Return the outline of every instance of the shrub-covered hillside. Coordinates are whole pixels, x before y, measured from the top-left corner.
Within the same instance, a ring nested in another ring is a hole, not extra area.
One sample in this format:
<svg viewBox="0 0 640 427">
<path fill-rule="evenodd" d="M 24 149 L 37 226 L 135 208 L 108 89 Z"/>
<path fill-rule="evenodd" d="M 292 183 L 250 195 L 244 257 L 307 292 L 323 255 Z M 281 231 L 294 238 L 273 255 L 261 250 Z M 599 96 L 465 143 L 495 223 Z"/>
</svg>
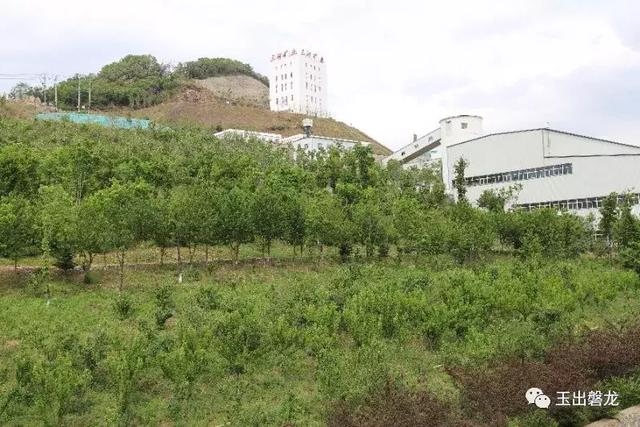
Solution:
<svg viewBox="0 0 640 427">
<path fill-rule="evenodd" d="M 436 426 L 486 425 L 517 426 L 577 426 L 613 413 L 617 407 L 554 407 L 544 412 L 526 404 L 524 392 L 535 384 L 551 395 L 560 390 L 616 390 L 622 407 L 640 403 L 640 276 L 640 221 L 613 195 L 598 222 L 547 209 L 530 212 L 505 212 L 501 195 L 487 195 L 489 209 L 472 207 L 464 198 L 464 180 L 457 176 L 458 203 L 446 196 L 437 170 L 404 170 L 394 161 L 385 166 L 376 163 L 369 148 L 296 155 L 257 141 L 218 140 L 202 129 L 125 130 L 0 118 L 0 423 L 8 425 L 144 425 L 177 424 L 227 425 Z"/>
<path fill-rule="evenodd" d="M 97 74 L 78 75 L 58 83 L 58 107 L 63 110 L 76 110 L 78 106 L 78 89 L 80 93 L 80 105 L 83 110 L 96 110 L 110 114 L 150 118 L 160 123 L 176 126 L 200 126 L 215 130 L 233 128 L 281 134 L 285 136 L 302 133 L 302 121 L 305 116 L 300 114 L 270 112 L 268 104 L 268 79 L 253 70 L 249 64 L 226 58 L 203 58 L 178 64 L 173 70 L 150 55 L 128 55 L 120 60 L 104 66 Z M 371 142 L 376 155 L 389 155 L 391 151 L 371 138 L 363 132 L 342 122 L 329 118 L 315 118 L 314 129 L 317 134 L 325 136 Z M 26 96 L 33 96 L 44 102 L 45 95 L 40 87 L 30 87 L 21 82 L 19 92 Z M 0 108 L 0 115 L 24 117 L 23 107 Z M 50 104 L 54 97 L 54 89 L 49 87 L 46 97 Z"/>
</svg>

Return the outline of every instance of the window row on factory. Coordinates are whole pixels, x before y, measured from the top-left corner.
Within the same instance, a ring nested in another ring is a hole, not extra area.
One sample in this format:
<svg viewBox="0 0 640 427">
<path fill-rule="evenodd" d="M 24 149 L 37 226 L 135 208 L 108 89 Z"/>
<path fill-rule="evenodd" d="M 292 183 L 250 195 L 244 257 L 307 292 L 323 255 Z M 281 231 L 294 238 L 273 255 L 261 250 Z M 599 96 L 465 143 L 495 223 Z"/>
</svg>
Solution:
<svg viewBox="0 0 640 427">
<path fill-rule="evenodd" d="M 566 210 L 599 209 L 602 205 L 607 196 L 601 196 L 597 197 L 593 197 L 543 202 L 527 203 L 514 205 L 514 209 L 531 210 L 543 208 L 552 208 Z M 621 194 L 617 196 L 618 205 L 628 203 L 631 205 L 636 205 L 640 204 L 640 193 L 629 193 L 627 194 Z"/>
<path fill-rule="evenodd" d="M 573 168 L 571 163 L 567 163 L 565 164 L 561 164 L 532 168 L 518 170 L 492 174 L 475 176 L 465 178 L 466 186 L 472 186 L 486 185 L 490 184 L 508 182 L 528 180 L 565 175 L 573 174 Z"/>
</svg>

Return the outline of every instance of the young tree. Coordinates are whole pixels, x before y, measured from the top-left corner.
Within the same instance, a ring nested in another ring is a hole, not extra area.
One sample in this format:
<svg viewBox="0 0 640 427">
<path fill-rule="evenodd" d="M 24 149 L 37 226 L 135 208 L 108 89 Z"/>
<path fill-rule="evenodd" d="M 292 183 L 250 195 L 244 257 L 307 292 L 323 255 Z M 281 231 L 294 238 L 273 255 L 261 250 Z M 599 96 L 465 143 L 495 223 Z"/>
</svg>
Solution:
<svg viewBox="0 0 640 427">
<path fill-rule="evenodd" d="M 625 195 L 624 202 L 619 209 L 620 214 L 614 229 L 615 236 L 620 250 L 622 250 L 628 247 L 634 242 L 640 242 L 640 222 L 632 213 L 632 195 Z"/>
<path fill-rule="evenodd" d="M 106 237 L 105 248 L 115 250 L 118 259 L 120 276 L 119 281 L 119 291 L 122 291 L 124 282 L 124 270 L 126 251 L 131 248 L 138 242 L 151 235 L 150 223 L 146 219 L 151 207 L 149 200 L 150 188 L 147 184 L 140 182 L 136 183 L 122 184 L 116 182 L 106 189 L 96 192 L 90 197 L 92 205 L 96 206 L 98 219 L 106 228 L 105 239 Z"/>
<path fill-rule="evenodd" d="M 357 234 L 358 242 L 364 246 L 367 257 L 373 256 L 375 247 L 381 248 L 381 253 L 385 254 L 391 239 L 391 224 L 389 216 L 383 210 L 383 200 L 371 189 L 367 189 L 358 203 L 354 206 L 353 213 L 353 220 Z"/>
<path fill-rule="evenodd" d="M 252 194 L 246 190 L 236 186 L 229 191 L 225 193 L 220 197 L 217 215 L 218 219 L 220 240 L 231 248 L 232 256 L 235 263 L 239 263 L 239 253 L 240 245 L 252 241 L 254 236 L 253 211 L 254 207 L 254 198 Z"/>
<path fill-rule="evenodd" d="M 611 254 L 613 242 L 613 236 L 614 228 L 618 218 L 617 199 L 617 193 L 610 193 L 603 201 L 600 211 L 601 218 L 599 225 L 600 232 L 603 234 L 606 240 L 609 256 L 611 259 Z"/>
<path fill-rule="evenodd" d="M 104 254 L 113 248 L 109 246 L 110 236 L 110 231 L 108 219 L 104 212 L 103 201 L 101 196 L 92 195 L 82 201 L 78 207 L 77 222 L 77 240 L 78 250 L 83 258 L 82 267 L 85 272 L 90 271 L 96 254 Z"/>
<path fill-rule="evenodd" d="M 174 242 L 177 248 L 179 266 L 181 266 L 181 260 L 180 247 L 187 247 L 189 254 L 189 263 L 192 264 L 196 245 L 200 241 L 204 216 L 203 208 L 204 202 L 202 193 L 198 187 L 193 186 L 183 186 L 174 188 L 171 194 L 170 207 L 170 213 L 173 226 L 172 227 L 174 234 Z"/>
<path fill-rule="evenodd" d="M 287 193 L 287 208 L 285 222 L 285 240 L 294 247 L 294 256 L 298 246 L 300 249 L 300 255 L 302 255 L 306 236 L 306 219 L 304 202 L 301 196 L 291 191 Z"/>
<path fill-rule="evenodd" d="M 426 226 L 425 221 L 424 208 L 421 206 L 419 201 L 414 198 L 404 196 L 395 199 L 392 204 L 391 215 L 393 225 L 397 238 L 396 243 L 399 254 L 408 253 L 417 248 L 417 244 L 422 234 L 422 230 Z"/>
<path fill-rule="evenodd" d="M 465 159 L 461 157 L 455 164 L 454 169 L 454 176 L 453 185 L 457 193 L 459 203 L 467 203 L 466 194 L 466 186 L 465 173 L 468 163 Z"/>
<path fill-rule="evenodd" d="M 149 213 L 151 218 L 152 228 L 151 236 L 153 241 L 160 250 L 160 266 L 164 266 L 164 259 L 167 248 L 173 245 L 175 232 L 171 214 L 171 199 L 165 194 L 158 194 L 155 198 L 151 200 L 152 209 Z"/>
<path fill-rule="evenodd" d="M 478 206 L 486 209 L 491 212 L 498 213 L 504 212 L 505 206 L 509 201 L 517 197 L 517 193 L 523 188 L 519 183 L 518 184 L 497 190 L 485 190 L 480 196 L 478 200 Z"/>
<path fill-rule="evenodd" d="M 356 165 L 358 180 L 362 188 L 368 188 L 372 183 L 372 172 L 375 166 L 375 161 L 371 147 L 362 145 L 356 145 L 350 154 L 352 154 Z"/>
<path fill-rule="evenodd" d="M 253 220 L 255 235 L 261 240 L 263 248 L 263 255 L 266 250 L 267 257 L 270 257 L 272 242 L 276 239 L 283 238 L 285 233 L 287 211 L 289 207 L 287 206 L 288 200 L 282 188 L 275 185 L 266 184 L 259 187 L 255 194 L 255 199 L 253 205 Z"/>
<path fill-rule="evenodd" d="M 72 197 L 60 186 L 40 187 L 39 196 L 39 222 L 42 238 L 42 249 L 55 259 L 55 265 L 65 271 L 74 267 L 74 257 L 78 248 L 78 209 Z"/>
<path fill-rule="evenodd" d="M 36 225 L 36 218 L 34 212 L 34 208 L 24 197 L 12 196 L 0 199 L 0 256 L 14 260 L 14 270 L 17 270 L 17 265 L 20 258 L 37 252 L 38 242 L 38 235 Z"/>
<path fill-rule="evenodd" d="M 339 248 L 343 258 L 349 255 L 355 236 L 355 227 L 337 197 L 325 191 L 321 191 L 311 197 L 306 205 L 306 220 L 307 237 L 311 242 L 319 247 L 322 255 L 324 246 L 335 246 Z"/>
</svg>

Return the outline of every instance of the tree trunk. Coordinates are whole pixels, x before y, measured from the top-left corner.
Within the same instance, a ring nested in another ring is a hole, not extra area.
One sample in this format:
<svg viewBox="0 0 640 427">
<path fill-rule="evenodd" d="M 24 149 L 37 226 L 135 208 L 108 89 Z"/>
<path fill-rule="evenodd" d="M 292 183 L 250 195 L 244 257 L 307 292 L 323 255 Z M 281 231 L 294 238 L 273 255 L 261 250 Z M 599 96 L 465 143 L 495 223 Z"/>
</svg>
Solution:
<svg viewBox="0 0 640 427">
<path fill-rule="evenodd" d="M 209 244 L 205 245 L 205 266 L 208 266 L 209 260 Z"/>
<path fill-rule="evenodd" d="M 161 248 L 160 246 L 160 266 L 162 267 L 164 263 L 164 258 L 166 249 L 163 245 Z"/>
<path fill-rule="evenodd" d="M 237 265 L 239 264 L 239 251 L 240 243 L 232 243 L 231 245 L 233 260 L 234 264 Z"/>
<path fill-rule="evenodd" d="M 181 255 L 180 246 L 179 244 L 176 248 L 177 250 L 177 254 L 178 272 L 181 273 L 182 271 L 182 260 Z"/>
<path fill-rule="evenodd" d="M 119 260 L 118 258 L 120 269 L 119 267 L 120 272 L 119 276 L 119 292 L 122 292 L 123 288 L 124 278 L 124 271 L 125 253 L 125 249 L 121 250 L 118 256 Z"/>
<path fill-rule="evenodd" d="M 189 260 L 189 265 L 190 267 L 193 263 L 193 260 L 196 247 L 195 245 L 191 246 L 188 246 Z"/>
<path fill-rule="evenodd" d="M 14 272 L 17 272 L 18 260 L 17 258 L 14 258 Z"/>
</svg>

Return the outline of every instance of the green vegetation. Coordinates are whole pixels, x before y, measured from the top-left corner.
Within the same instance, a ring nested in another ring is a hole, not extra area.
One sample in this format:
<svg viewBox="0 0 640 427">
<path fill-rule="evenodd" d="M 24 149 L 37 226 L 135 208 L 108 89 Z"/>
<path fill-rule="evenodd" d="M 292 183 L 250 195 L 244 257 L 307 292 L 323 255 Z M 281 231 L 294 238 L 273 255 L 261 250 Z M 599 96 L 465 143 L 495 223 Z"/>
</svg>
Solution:
<svg viewBox="0 0 640 427">
<path fill-rule="evenodd" d="M 78 97 L 78 87 L 80 87 L 81 105 L 90 108 L 104 108 L 122 106 L 137 108 L 153 105 L 165 100 L 178 85 L 176 76 L 172 74 L 167 66 L 159 63 L 156 58 L 150 55 L 128 55 L 120 60 L 104 66 L 97 74 L 83 75 L 77 75 L 58 84 L 58 97 L 59 107 L 63 109 L 77 109 Z M 54 99 L 53 88 L 49 88 L 47 95 L 48 100 Z"/>
<path fill-rule="evenodd" d="M 239 61 L 226 58 L 199 58 L 198 60 L 181 63 L 176 67 L 176 73 L 192 79 L 205 79 L 210 77 L 214 77 L 226 75 L 236 75 L 238 74 L 247 75 L 256 79 L 269 86 L 269 82 L 267 77 L 255 72 L 250 65 Z"/>
<path fill-rule="evenodd" d="M 464 199 L 464 181 L 457 176 L 458 204 L 447 198 L 436 170 L 404 170 L 394 161 L 384 167 L 375 162 L 369 147 L 296 155 L 256 141 L 236 139 L 218 140 L 200 129 L 124 130 L 0 118 L 0 255 L 7 261 L 0 261 L 0 423 L 12 425 L 176 424 L 229 425 L 458 425 L 462 424 L 577 425 L 607 414 L 601 410 L 553 410 L 542 414 L 524 404 L 524 389 L 541 383 L 548 390 L 615 387 L 625 393 L 624 404 L 639 404 L 640 334 L 639 220 L 631 214 L 628 198 L 614 204 L 600 224 L 551 209 L 508 213 L 492 198 L 486 208 L 476 208 Z"/>
<path fill-rule="evenodd" d="M 59 108 L 72 110 L 78 108 L 78 88 L 80 88 L 81 106 L 97 108 L 123 107 L 142 108 L 157 104 L 167 99 L 184 79 L 202 79 L 225 75 L 249 75 L 268 86 L 268 78 L 255 72 L 249 64 L 226 58 L 204 58 L 179 64 L 173 72 L 167 64 L 161 64 L 153 55 L 128 55 L 118 61 L 104 66 L 97 74 L 77 75 L 57 84 Z M 32 87 L 25 83 L 19 83 L 10 91 L 9 98 L 20 99 L 31 96 L 44 100 L 45 94 L 41 87 Z M 54 88 L 47 88 L 46 98 L 50 101 L 54 99 Z"/>
</svg>

